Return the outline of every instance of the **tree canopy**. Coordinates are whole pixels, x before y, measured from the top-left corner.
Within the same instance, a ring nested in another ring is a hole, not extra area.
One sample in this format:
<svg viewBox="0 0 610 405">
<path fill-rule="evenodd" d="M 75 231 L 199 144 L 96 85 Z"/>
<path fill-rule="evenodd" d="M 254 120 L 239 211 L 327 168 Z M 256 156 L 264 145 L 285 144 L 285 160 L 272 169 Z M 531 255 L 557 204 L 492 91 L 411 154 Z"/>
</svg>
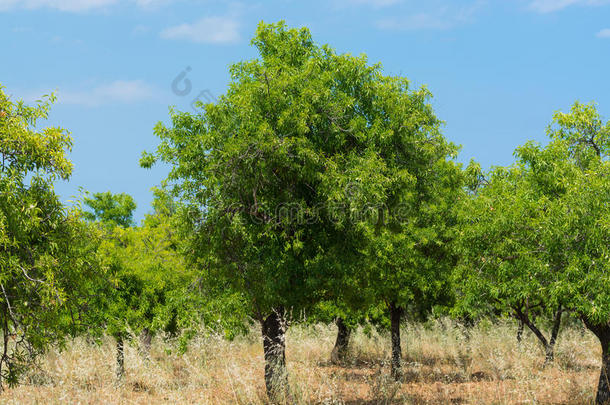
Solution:
<svg viewBox="0 0 610 405">
<path fill-rule="evenodd" d="M 439 130 L 440 123 L 428 103 L 430 93 L 424 88 L 411 90 L 408 79 L 383 75 L 380 65 L 369 65 L 366 57 L 338 54 L 331 47 L 316 45 L 307 29 L 289 29 L 282 23 L 260 25 L 252 42 L 261 58 L 234 64 L 230 69 L 232 81 L 227 92 L 214 104 L 206 104 L 198 115 L 171 111 L 171 126 L 157 125 L 155 132 L 162 142 L 154 154 L 144 154 L 141 162 L 146 167 L 159 160 L 173 165 L 168 180 L 175 185 L 174 191 L 188 204 L 189 218 L 193 231 L 192 254 L 198 257 L 207 279 L 226 283 L 244 296 L 253 316 L 263 323 L 273 314 L 287 309 L 297 311 L 310 307 L 325 294 L 329 279 L 342 279 L 347 272 L 359 271 L 366 278 L 365 268 L 371 261 L 355 266 L 349 257 L 366 257 L 365 250 L 374 242 L 372 253 L 391 256 L 375 274 L 380 281 L 401 271 L 418 274 L 423 262 L 409 253 L 392 256 L 390 251 L 413 245 L 430 252 L 442 243 L 436 236 L 445 233 L 436 221 L 451 201 L 433 201 L 435 197 L 455 187 L 460 172 L 444 159 L 455 154 L 456 148 L 445 141 Z M 374 288 L 392 290 L 391 301 L 410 294 L 406 284 L 410 279 L 407 275 L 398 282 L 393 279 Z M 395 231 L 400 215 L 406 216 L 408 225 Z M 425 234 L 430 242 L 426 247 L 413 241 Z M 425 253 L 422 260 L 431 262 L 436 259 Z M 438 280 L 428 272 L 427 281 Z"/>
<path fill-rule="evenodd" d="M 3 340 L 3 352 L 0 358 L 0 380 L 15 384 L 24 368 L 51 344 L 61 343 L 66 336 L 73 336 L 79 331 L 95 327 L 96 322 L 92 320 L 96 292 L 103 273 L 96 251 L 97 232 L 81 221 L 79 207 L 67 208 L 61 203 L 53 188 L 53 182 L 58 179 L 69 179 L 73 166 L 66 156 L 73 143 L 67 131 L 58 127 L 36 128 L 39 121 L 47 118 L 53 96 L 30 108 L 21 101 L 14 102 L 0 89 L 0 153 L 2 159 L 0 177 L 0 290 L 0 315 Z"/>
<path fill-rule="evenodd" d="M 469 173 L 474 192 L 465 203 L 463 212 L 460 251 L 461 263 L 455 275 L 460 281 L 462 307 L 472 310 L 482 301 L 512 314 L 529 326 L 546 347 L 548 356 L 557 333 L 555 327 L 550 339 L 546 338 L 533 322 L 532 314 L 554 313 L 557 327 L 563 309 L 576 313 L 599 338 L 603 349 L 602 370 L 598 391 L 598 403 L 606 403 L 610 397 L 607 375 L 610 356 L 610 337 L 607 272 L 608 262 L 609 187 L 608 176 L 608 124 L 604 124 L 594 106 L 575 103 L 569 113 L 556 113 L 548 131 L 550 141 L 545 147 L 531 141 L 516 150 L 517 163 L 511 167 L 494 169 L 485 177 L 472 165 Z"/>
</svg>

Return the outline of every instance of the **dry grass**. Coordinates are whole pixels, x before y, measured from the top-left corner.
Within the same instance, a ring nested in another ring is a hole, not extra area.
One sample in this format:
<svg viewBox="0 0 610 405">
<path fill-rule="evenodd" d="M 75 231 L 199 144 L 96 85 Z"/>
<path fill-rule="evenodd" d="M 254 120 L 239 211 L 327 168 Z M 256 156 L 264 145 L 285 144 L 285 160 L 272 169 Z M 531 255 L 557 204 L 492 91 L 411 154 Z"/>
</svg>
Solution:
<svg viewBox="0 0 610 405">
<path fill-rule="evenodd" d="M 543 353 L 533 336 L 526 333 L 520 346 L 515 340 L 516 326 L 511 324 L 482 325 L 470 330 L 470 337 L 466 339 L 463 328 L 447 320 L 425 325 L 409 325 L 403 331 L 404 381 L 398 385 L 389 378 L 389 338 L 385 334 L 356 332 L 353 336 L 349 361 L 340 368 L 328 362 L 336 331 L 333 326 L 291 327 L 287 339 L 287 354 L 293 402 L 299 404 L 579 404 L 592 403 L 598 372 L 599 345 L 592 335 L 576 328 L 564 330 L 557 345 L 556 362 L 552 367 L 543 368 Z M 0 394 L 0 402 L 11 404 L 140 404 L 159 403 L 228 404 L 266 404 L 263 377 L 263 359 L 258 330 L 249 335 L 230 342 L 217 337 L 199 338 L 192 342 L 186 355 L 178 355 L 171 351 L 172 345 L 160 339 L 154 341 L 150 359 L 145 361 L 134 346 L 126 350 L 127 375 L 123 383 L 117 386 L 114 381 L 114 343 L 110 338 L 100 346 L 91 345 L 80 339 L 74 342 L 63 352 L 52 351 L 42 359 L 40 369 L 32 370 L 22 386 Z"/>
</svg>

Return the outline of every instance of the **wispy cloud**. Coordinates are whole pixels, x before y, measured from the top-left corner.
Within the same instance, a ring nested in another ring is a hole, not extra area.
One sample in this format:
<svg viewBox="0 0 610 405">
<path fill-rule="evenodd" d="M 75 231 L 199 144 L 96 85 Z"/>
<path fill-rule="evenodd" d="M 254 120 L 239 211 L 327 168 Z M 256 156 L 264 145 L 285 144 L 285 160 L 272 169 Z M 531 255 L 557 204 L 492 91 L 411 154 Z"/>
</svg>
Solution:
<svg viewBox="0 0 610 405">
<path fill-rule="evenodd" d="M 120 4 L 134 4 L 140 7 L 147 8 L 170 2 L 172 0 L 0 0 L 0 11 L 6 11 L 16 9 L 35 9 L 46 8 L 53 9 L 65 12 L 84 12 L 94 10 L 101 9 Z"/>
<path fill-rule="evenodd" d="M 595 35 L 599 38 L 610 38 L 610 28 L 606 28 L 601 30 Z"/>
<path fill-rule="evenodd" d="M 381 29 L 390 30 L 446 30 L 454 27 L 472 22 L 477 11 L 484 5 L 484 1 L 478 1 L 469 5 L 460 7 L 454 7 L 447 5 L 435 8 L 430 11 L 421 11 L 402 16 L 396 16 L 380 19 L 376 21 L 376 26 Z"/>
<path fill-rule="evenodd" d="M 58 91 L 58 101 L 67 104 L 73 104 L 89 106 L 95 106 L 104 104 L 115 103 L 131 104 L 134 103 L 154 100 L 159 98 L 159 93 L 155 88 L 141 80 L 118 80 L 110 83 L 97 86 L 87 91 Z"/>
<path fill-rule="evenodd" d="M 337 0 L 338 3 L 343 6 L 370 6 L 376 8 L 386 7 L 398 4 L 402 2 L 402 0 Z"/>
<path fill-rule="evenodd" d="M 240 39 L 239 29 L 240 25 L 235 18 L 225 17 L 205 17 L 193 23 L 187 23 L 167 28 L 160 33 L 160 36 L 165 39 L 185 40 L 197 43 L 233 43 Z"/>
<path fill-rule="evenodd" d="M 81 88 L 77 89 L 71 88 L 60 88 L 53 91 L 57 97 L 57 103 L 64 105 L 76 105 L 88 107 L 95 107 L 110 104 L 130 104 L 148 101 L 162 100 L 162 92 L 141 80 L 117 80 L 115 81 L 98 85 L 88 88 Z M 31 103 L 40 99 L 42 94 L 48 94 L 52 91 L 29 91 L 21 93 L 21 96 L 25 101 Z"/>
<path fill-rule="evenodd" d="M 146 8 L 150 8 L 171 3 L 172 2 L 176 0 L 135 0 L 135 2 L 138 6 Z"/>
<path fill-rule="evenodd" d="M 532 0 L 529 4 L 529 8 L 534 11 L 540 13 L 549 13 L 559 11 L 571 6 L 598 6 L 610 3 L 610 0 Z"/>
<path fill-rule="evenodd" d="M 51 8 L 62 11 L 75 12 L 87 11 L 93 9 L 103 8 L 118 3 L 118 0 L 0 0 L 0 10 L 8 10 L 20 8 L 25 9 Z"/>
</svg>

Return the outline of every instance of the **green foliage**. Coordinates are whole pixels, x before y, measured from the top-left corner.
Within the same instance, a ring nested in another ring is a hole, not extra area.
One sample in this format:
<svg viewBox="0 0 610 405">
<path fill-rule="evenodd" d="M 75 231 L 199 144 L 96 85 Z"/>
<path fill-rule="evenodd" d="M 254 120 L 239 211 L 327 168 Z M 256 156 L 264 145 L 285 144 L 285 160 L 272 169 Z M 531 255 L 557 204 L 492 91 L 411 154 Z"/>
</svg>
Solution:
<svg viewBox="0 0 610 405">
<path fill-rule="evenodd" d="M 104 239 L 99 248 L 100 254 L 105 260 L 111 275 L 112 290 L 106 300 L 107 330 L 113 336 L 128 337 L 128 331 L 138 333 L 145 329 L 153 333 L 160 330 L 175 333 L 179 330 L 181 320 L 186 318 L 188 311 L 186 288 L 193 278 L 186 269 L 177 248 L 179 243 L 171 225 L 171 208 L 163 193 L 157 191 L 157 199 L 153 204 L 156 213 L 148 215 L 141 227 L 130 227 L 135 204 L 131 196 L 124 194 L 115 194 L 107 193 L 94 193 L 94 197 L 85 199 L 85 204 L 93 210 L 87 217 L 97 220 L 105 231 Z M 179 313 L 186 315 L 179 318 Z"/>
<path fill-rule="evenodd" d="M 93 304 L 102 274 L 95 246 L 98 236 L 95 230 L 82 221 L 78 209 L 66 209 L 53 191 L 53 180 L 68 179 L 72 170 L 72 163 L 65 157 L 71 146 L 71 139 L 65 130 L 57 127 L 36 130 L 38 121 L 47 117 L 53 96 L 33 107 L 26 106 L 22 101 L 12 102 L 0 88 L 0 152 L 1 156 L 0 189 L 0 325 L 3 337 L 3 352 L 0 358 L 0 382 L 17 383 L 20 372 L 51 344 L 61 343 L 66 335 L 74 335 L 85 329 L 95 328 Z"/>
<path fill-rule="evenodd" d="M 239 301 L 229 294 L 219 294 L 223 300 L 209 300 L 200 284 L 196 273 L 184 260 L 184 244 L 179 221 L 180 205 L 163 189 L 154 188 L 153 213 L 147 214 L 140 226 L 125 226 L 133 222 L 132 216 L 135 205 L 131 196 L 124 194 L 96 193 L 93 198 L 85 199 L 85 204 L 94 211 L 88 217 L 95 220 L 104 234 L 103 240 L 99 246 L 99 252 L 109 270 L 109 288 L 105 293 L 103 306 L 107 333 L 120 339 L 129 339 L 145 330 L 151 334 L 163 332 L 171 336 L 180 336 L 183 350 L 189 338 L 204 327 L 210 330 L 219 331 L 230 337 L 244 330 L 243 317 L 239 318 Z"/>
<path fill-rule="evenodd" d="M 594 106 L 576 103 L 568 114 L 556 113 L 548 132 L 552 140 L 544 147 L 530 141 L 516 150 L 517 163 L 511 167 L 491 169 L 482 183 L 462 205 L 459 253 L 461 258 L 455 277 L 460 289 L 460 309 L 473 314 L 493 308 L 512 314 L 548 314 L 562 307 L 572 311 L 590 323 L 604 323 L 610 315 L 608 304 L 608 236 L 609 212 L 608 207 L 610 184 L 608 177 L 608 123 L 604 126 Z"/>
<path fill-rule="evenodd" d="M 289 29 L 283 24 L 260 24 L 253 42 L 261 58 L 237 63 L 230 68 L 232 81 L 227 92 L 216 104 L 206 104 L 199 115 L 171 111 L 171 127 L 160 124 L 154 129 L 161 142 L 155 154 L 145 153 L 141 162 L 146 168 L 158 159 L 173 165 L 168 180 L 174 184 L 174 190 L 188 205 L 188 220 L 192 228 L 191 254 L 204 270 L 204 279 L 213 284 L 225 285 L 244 295 L 253 316 L 260 319 L 276 307 L 307 309 L 319 300 L 333 295 L 339 284 L 345 290 L 360 288 L 358 280 L 367 278 L 367 266 L 384 261 L 383 269 L 374 273 L 383 295 L 391 294 L 405 301 L 412 297 L 409 280 L 440 257 L 440 253 L 428 254 L 442 245 L 447 232 L 439 220 L 446 212 L 457 185 L 460 171 L 444 159 L 457 151 L 438 131 L 440 124 L 428 103 L 430 93 L 424 88 L 411 91 L 405 78 L 384 76 L 379 65 L 368 65 L 366 58 L 336 53 L 328 46 L 316 46 L 307 29 Z M 416 284 L 424 289 L 425 282 L 436 286 L 439 278 L 426 271 Z M 376 224 L 387 216 L 389 222 L 379 230 Z M 449 197 L 433 201 L 448 192 Z M 412 252 L 423 253 L 413 259 Z"/>
<path fill-rule="evenodd" d="M 363 308 L 352 306 L 341 300 L 333 301 L 320 301 L 313 310 L 307 314 L 307 323 L 314 324 L 321 322 L 328 324 L 334 322 L 337 318 L 341 318 L 350 329 L 354 329 L 362 325 L 366 327 L 374 326 L 384 328 L 388 328 L 390 324 L 385 305 L 380 301 L 376 305 L 363 301 L 369 305 Z"/>
<path fill-rule="evenodd" d="M 584 104 L 577 102 L 571 108 L 570 113 L 555 112 L 553 119 L 553 124 L 549 126 L 547 133 L 551 139 L 565 141 L 568 147 L 570 155 L 581 168 L 585 168 L 595 161 L 595 157 L 607 158 L 610 154 L 610 122 L 604 124 L 602 118 L 596 109 L 594 103 Z"/>
<path fill-rule="evenodd" d="M 548 211 L 549 197 L 541 190 L 534 187 L 523 166 L 517 166 L 509 168 L 494 168 L 487 176 L 486 185 L 478 190 L 476 194 L 467 198 L 462 206 L 460 218 L 460 244 L 458 250 L 461 259 L 456 272 L 456 282 L 462 293 L 460 304 L 461 310 L 480 315 L 481 311 L 488 310 L 490 306 L 506 312 L 539 306 L 547 302 L 544 290 L 552 279 L 552 272 L 560 269 L 551 268 L 551 263 L 544 246 L 542 246 L 544 217 Z"/>
<path fill-rule="evenodd" d="M 103 192 L 101 193 L 96 193 L 91 197 L 86 197 L 83 202 L 94 212 L 86 212 L 82 215 L 90 221 L 99 221 L 106 224 L 120 226 L 125 228 L 133 225 L 133 212 L 136 207 L 136 203 L 130 195 L 123 193 L 113 195 L 111 192 Z"/>
<path fill-rule="evenodd" d="M 566 194 L 554 212 L 549 226 L 552 231 L 550 243 L 554 243 L 554 248 L 563 250 L 565 269 L 551 292 L 553 297 L 564 297 L 570 308 L 580 315 L 588 326 L 607 326 L 610 315 L 610 302 L 608 270 L 610 269 L 610 209 L 608 205 L 610 198 L 610 160 L 610 123 L 604 124 L 593 104 L 584 105 L 575 103 L 569 114 L 557 113 L 554 118 L 555 127 L 550 126 L 550 134 L 556 143 L 564 145 L 561 155 L 552 162 L 561 169 L 556 170 L 558 187 Z"/>
</svg>

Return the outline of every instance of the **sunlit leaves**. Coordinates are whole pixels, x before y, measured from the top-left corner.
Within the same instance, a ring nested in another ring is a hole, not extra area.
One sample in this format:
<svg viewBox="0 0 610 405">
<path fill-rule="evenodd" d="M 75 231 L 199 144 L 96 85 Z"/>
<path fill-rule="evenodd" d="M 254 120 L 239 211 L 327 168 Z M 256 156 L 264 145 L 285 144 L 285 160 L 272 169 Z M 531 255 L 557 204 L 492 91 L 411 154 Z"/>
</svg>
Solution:
<svg viewBox="0 0 610 405">
<path fill-rule="evenodd" d="M 53 95 L 31 107 L 20 101 L 14 102 L 0 89 L 0 227 L 0 316 L 3 333 L 9 343 L 6 354 L 0 361 L 0 378 L 14 385 L 18 380 L 18 375 L 31 360 L 51 344 L 60 343 L 66 335 L 73 335 L 84 330 L 96 329 L 94 305 L 102 274 L 96 250 L 97 232 L 82 221 L 78 208 L 69 209 L 63 206 L 53 189 L 54 179 L 68 179 L 72 170 L 72 163 L 66 158 L 72 142 L 66 131 L 58 127 L 38 129 L 38 121 L 47 118 Z"/>
<path fill-rule="evenodd" d="M 260 317 L 276 306 L 306 310 L 318 300 L 337 293 L 361 290 L 360 280 L 372 281 L 364 273 L 371 265 L 365 258 L 379 252 L 385 257 L 392 256 L 387 249 L 401 251 L 383 271 L 406 266 L 404 279 L 439 260 L 442 245 L 450 238 L 444 219 L 459 188 L 460 176 L 456 166 L 445 161 L 458 150 L 439 133 L 441 124 L 429 105 L 430 93 L 426 88 L 411 89 L 407 79 L 383 75 L 380 64 L 370 65 L 366 57 L 338 54 L 328 46 L 317 46 L 307 29 L 291 29 L 280 23 L 260 25 L 252 42 L 259 52 L 259 58 L 238 63 L 230 67 L 231 81 L 227 93 L 214 104 L 206 104 L 199 115 L 170 111 L 171 126 L 158 125 L 154 132 L 162 141 L 154 154 L 143 154 L 142 165 L 147 166 L 158 160 L 172 164 L 168 180 L 188 206 L 187 216 L 193 232 L 190 252 L 202 268 L 204 280 L 212 285 L 224 285 L 244 294 L 255 317 Z M 402 291 L 404 283 L 391 282 L 393 291 Z M 417 282 L 423 288 L 434 277 L 425 272 L 427 281 Z M 413 255 L 415 245 L 422 255 Z"/>
<path fill-rule="evenodd" d="M 463 309 L 472 310 L 490 305 L 509 312 L 514 308 L 527 307 L 537 310 L 556 307 L 561 304 L 585 318 L 601 322 L 610 315 L 607 274 L 610 266 L 608 261 L 610 181 L 607 157 L 610 133 L 592 104 L 575 103 L 569 113 L 556 113 L 548 132 L 552 139 L 545 147 L 531 141 L 516 149 L 517 164 L 506 168 L 494 168 L 483 177 L 478 166 L 471 165 L 467 171 L 469 181 L 477 193 L 462 203 L 460 265 L 456 274 L 461 289 Z"/>
</svg>

